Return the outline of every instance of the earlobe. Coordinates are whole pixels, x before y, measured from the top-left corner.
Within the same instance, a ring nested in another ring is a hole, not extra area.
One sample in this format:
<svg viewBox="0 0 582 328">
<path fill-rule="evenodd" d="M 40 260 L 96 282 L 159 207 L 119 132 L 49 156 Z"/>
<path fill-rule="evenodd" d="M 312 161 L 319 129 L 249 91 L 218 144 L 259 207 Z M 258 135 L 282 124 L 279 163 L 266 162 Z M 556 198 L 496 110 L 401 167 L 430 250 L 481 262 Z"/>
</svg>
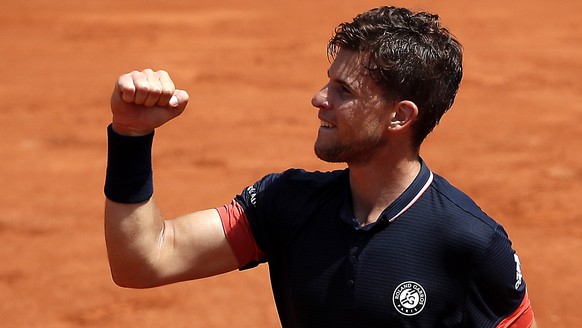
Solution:
<svg viewBox="0 0 582 328">
<path fill-rule="evenodd" d="M 390 123 L 390 129 L 401 129 L 411 124 L 415 120 L 418 115 L 418 108 L 414 102 L 406 100 L 398 102 L 394 106 L 394 110 L 391 114 Z"/>
</svg>

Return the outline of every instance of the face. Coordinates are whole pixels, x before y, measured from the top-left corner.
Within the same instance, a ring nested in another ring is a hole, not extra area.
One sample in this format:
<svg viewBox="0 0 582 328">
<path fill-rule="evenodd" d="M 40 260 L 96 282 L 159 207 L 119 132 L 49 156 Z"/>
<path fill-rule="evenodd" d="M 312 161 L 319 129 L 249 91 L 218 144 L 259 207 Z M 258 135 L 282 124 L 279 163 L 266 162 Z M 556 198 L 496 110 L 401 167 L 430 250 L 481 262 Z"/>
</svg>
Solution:
<svg viewBox="0 0 582 328">
<path fill-rule="evenodd" d="M 320 125 L 314 149 L 317 156 L 324 161 L 333 162 L 359 163 L 364 162 L 371 158 L 378 149 L 385 144 L 386 135 L 385 130 L 388 123 L 388 106 L 383 99 L 381 89 L 371 78 L 362 64 L 362 56 L 357 52 L 346 50 L 340 50 L 328 71 L 329 81 L 312 99 L 312 105 L 319 109 L 318 116 L 320 120 Z"/>
</svg>

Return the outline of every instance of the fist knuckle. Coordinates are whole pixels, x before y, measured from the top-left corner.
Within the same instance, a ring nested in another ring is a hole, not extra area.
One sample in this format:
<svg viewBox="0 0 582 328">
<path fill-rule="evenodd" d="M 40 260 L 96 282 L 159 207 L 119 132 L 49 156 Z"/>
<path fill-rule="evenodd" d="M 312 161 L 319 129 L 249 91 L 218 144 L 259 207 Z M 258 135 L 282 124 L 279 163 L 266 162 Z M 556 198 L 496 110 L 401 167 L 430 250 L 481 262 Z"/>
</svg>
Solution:
<svg viewBox="0 0 582 328">
<path fill-rule="evenodd" d="M 155 95 L 161 95 L 162 93 L 162 88 L 158 86 L 151 86 L 149 92 L 150 94 Z"/>
<path fill-rule="evenodd" d="M 161 91 L 161 95 L 165 97 L 171 97 L 173 95 L 173 91 L 169 89 L 165 89 Z"/>
<path fill-rule="evenodd" d="M 148 81 L 146 80 L 136 80 L 135 83 L 136 88 L 140 90 L 148 91 L 150 89 L 150 85 Z"/>
</svg>

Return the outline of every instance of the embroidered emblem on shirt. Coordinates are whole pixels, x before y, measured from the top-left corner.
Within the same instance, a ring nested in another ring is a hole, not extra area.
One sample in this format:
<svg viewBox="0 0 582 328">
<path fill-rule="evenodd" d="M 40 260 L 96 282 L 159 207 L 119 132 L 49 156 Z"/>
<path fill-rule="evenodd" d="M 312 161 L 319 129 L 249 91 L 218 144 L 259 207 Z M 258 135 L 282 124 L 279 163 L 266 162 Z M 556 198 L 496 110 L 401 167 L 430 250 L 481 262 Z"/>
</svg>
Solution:
<svg viewBox="0 0 582 328">
<path fill-rule="evenodd" d="M 424 288 L 419 284 L 413 281 L 407 281 L 402 283 L 394 290 L 393 297 L 393 303 L 398 312 L 406 316 L 414 316 L 422 311 L 426 303 L 426 294 Z"/>
</svg>

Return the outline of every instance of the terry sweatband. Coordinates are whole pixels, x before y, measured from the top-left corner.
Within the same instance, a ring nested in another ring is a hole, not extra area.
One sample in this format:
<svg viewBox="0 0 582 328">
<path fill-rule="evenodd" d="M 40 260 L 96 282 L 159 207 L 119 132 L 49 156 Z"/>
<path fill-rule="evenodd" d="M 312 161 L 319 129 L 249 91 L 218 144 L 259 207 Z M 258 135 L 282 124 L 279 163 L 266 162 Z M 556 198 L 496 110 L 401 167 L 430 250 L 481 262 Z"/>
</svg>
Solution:
<svg viewBox="0 0 582 328">
<path fill-rule="evenodd" d="M 107 129 L 108 143 L 108 152 L 106 176 L 104 190 L 106 197 L 114 202 L 123 203 L 139 203 L 149 200 L 153 194 L 153 183 L 152 160 L 151 152 L 154 134 L 154 132 L 144 136 L 132 137 L 134 136 L 124 136 L 115 132 L 110 124 Z"/>
</svg>

